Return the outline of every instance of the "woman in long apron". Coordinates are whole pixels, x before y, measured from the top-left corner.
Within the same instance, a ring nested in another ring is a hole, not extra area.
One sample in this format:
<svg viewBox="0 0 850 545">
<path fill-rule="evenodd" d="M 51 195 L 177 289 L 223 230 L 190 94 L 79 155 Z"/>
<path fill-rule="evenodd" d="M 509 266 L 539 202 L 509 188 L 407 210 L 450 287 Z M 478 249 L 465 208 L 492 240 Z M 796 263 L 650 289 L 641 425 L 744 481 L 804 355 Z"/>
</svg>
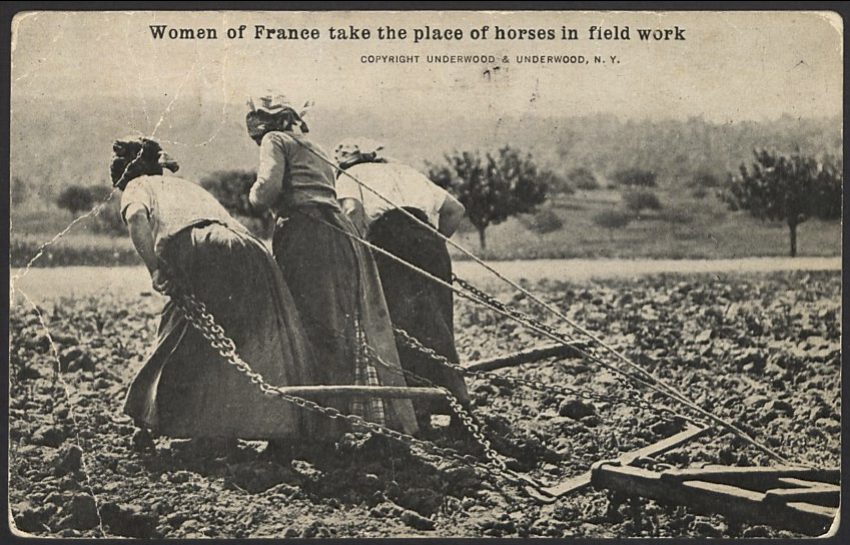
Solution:
<svg viewBox="0 0 850 545">
<path fill-rule="evenodd" d="M 449 237 L 454 233 L 463 217 L 465 209 L 461 203 L 414 168 L 385 158 L 381 153 L 383 146 L 363 137 L 343 141 L 335 149 L 335 159 L 341 169 L 337 181 L 337 191 L 343 210 L 375 246 L 443 282 L 438 282 L 384 254 L 376 252 L 375 257 L 393 325 L 404 330 L 423 345 L 451 362 L 460 362 L 455 345 L 453 322 L 453 291 L 445 285 L 452 283 L 452 262 L 445 242 L 437 233 Z M 402 368 L 449 390 L 464 407 L 470 407 L 470 396 L 462 374 L 400 341 L 397 345 Z M 447 411 L 445 403 L 422 403 L 416 406 L 420 427 L 430 424 L 431 413 Z"/>
<path fill-rule="evenodd" d="M 302 116 L 282 94 L 269 94 L 250 101 L 246 122 L 249 136 L 259 145 L 259 164 L 256 181 L 250 191 L 250 203 L 256 208 L 271 210 L 277 220 L 273 240 L 273 253 L 291 291 L 318 360 L 317 376 L 323 384 L 346 384 L 400 386 L 407 384 L 402 374 L 392 328 L 376 265 L 369 249 L 354 240 L 359 234 L 348 218 L 340 211 L 335 188 L 335 168 L 325 152 L 305 135 L 307 128 Z M 381 400 L 375 397 L 351 400 L 339 399 L 328 402 L 341 410 L 410 434 L 417 432 L 418 428 L 411 401 L 406 399 Z"/>
<path fill-rule="evenodd" d="M 315 360 L 292 297 L 270 252 L 221 206 L 215 198 L 194 183 L 163 172 L 163 167 L 174 172 L 178 168 L 154 140 L 129 138 L 115 142 L 111 172 L 114 185 L 122 191 L 121 212 L 128 225 L 132 242 L 150 273 L 155 290 L 168 294 L 176 288 L 199 299 L 236 345 L 238 354 L 270 384 L 278 386 L 315 384 Z M 226 361 L 170 300 L 162 310 L 155 348 L 133 381 L 123 409 L 144 429 L 176 438 L 202 438 L 268 440 L 295 443 L 324 432 L 327 419 L 307 412 L 280 398 L 264 395 L 249 379 Z"/>
</svg>

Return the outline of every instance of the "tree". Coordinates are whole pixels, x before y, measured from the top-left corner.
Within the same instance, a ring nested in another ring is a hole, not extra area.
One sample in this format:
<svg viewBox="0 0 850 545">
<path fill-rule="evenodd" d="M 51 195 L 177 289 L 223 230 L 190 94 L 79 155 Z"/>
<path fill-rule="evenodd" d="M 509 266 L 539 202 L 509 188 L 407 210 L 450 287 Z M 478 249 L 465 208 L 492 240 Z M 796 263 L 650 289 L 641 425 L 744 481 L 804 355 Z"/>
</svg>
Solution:
<svg viewBox="0 0 850 545">
<path fill-rule="evenodd" d="M 566 196 L 571 195 L 575 193 L 575 189 L 571 183 L 568 180 L 554 172 L 547 169 L 542 169 L 539 174 L 539 181 L 545 185 L 549 194 L 556 194 Z"/>
<path fill-rule="evenodd" d="M 843 181 L 842 162 L 827 155 L 820 164 L 815 157 L 802 155 L 798 150 L 788 156 L 762 150 L 754 150 L 755 162 L 750 170 L 742 163 L 739 176 L 730 176 L 725 190 L 719 195 L 731 210 L 745 210 L 759 220 L 784 221 L 789 228 L 790 256 L 797 256 L 797 227 L 811 217 L 819 217 L 826 219 L 840 217 L 841 194 Z"/>
<path fill-rule="evenodd" d="M 429 177 L 437 184 L 452 191 L 466 209 L 467 217 L 478 232 L 481 248 L 486 249 L 485 231 L 488 226 L 498 224 L 514 215 L 533 212 L 537 206 L 545 201 L 547 188 L 546 179 L 552 176 L 545 171 L 540 171 L 529 155 L 522 156 L 519 151 L 506 146 L 493 153 L 487 152 L 482 156 L 481 152 L 457 152 L 445 155 L 443 164 L 429 164 Z"/>
<path fill-rule="evenodd" d="M 619 229 L 625 227 L 633 219 L 633 215 L 628 212 L 620 210 L 605 210 L 595 215 L 593 218 L 595 224 L 608 230 L 611 241 L 614 239 L 613 235 L 614 229 Z"/>
<path fill-rule="evenodd" d="M 624 193 L 622 196 L 626 208 L 638 215 L 643 209 L 651 210 L 661 210 L 661 204 L 657 196 L 650 191 L 644 190 L 632 190 Z"/>
<path fill-rule="evenodd" d="M 625 186 L 656 187 L 656 175 L 654 172 L 638 168 L 625 168 L 614 173 L 613 178 L 614 182 L 620 186 Z"/>
<path fill-rule="evenodd" d="M 78 216 L 80 212 L 90 210 L 94 203 L 94 195 L 89 187 L 77 185 L 70 185 L 61 191 L 57 198 L 56 202 L 59 207 L 70 211 L 73 216 Z"/>
<path fill-rule="evenodd" d="M 200 179 L 200 185 L 213 194 L 229 213 L 240 220 L 244 224 L 256 235 L 262 237 L 269 237 L 273 229 L 273 220 L 269 214 L 255 212 L 249 203 L 249 195 L 250 189 L 256 179 L 255 171 L 235 170 L 216 171 Z"/>
<path fill-rule="evenodd" d="M 599 189 L 600 185 L 593 172 L 589 169 L 585 167 L 578 167 L 571 170 L 568 174 L 568 179 L 576 188 L 584 190 L 594 190 Z"/>
</svg>

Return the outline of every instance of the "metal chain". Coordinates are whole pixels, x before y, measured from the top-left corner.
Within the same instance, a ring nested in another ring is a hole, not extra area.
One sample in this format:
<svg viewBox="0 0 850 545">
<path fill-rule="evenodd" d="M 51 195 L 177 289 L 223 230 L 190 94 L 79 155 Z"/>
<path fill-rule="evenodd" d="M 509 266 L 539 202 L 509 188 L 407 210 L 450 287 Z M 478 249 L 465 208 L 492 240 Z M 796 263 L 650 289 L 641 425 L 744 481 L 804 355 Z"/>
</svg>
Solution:
<svg viewBox="0 0 850 545">
<path fill-rule="evenodd" d="M 586 400 L 613 403 L 624 403 L 635 407 L 670 415 L 676 418 L 682 418 L 680 414 L 666 407 L 659 407 L 643 400 L 604 395 L 584 390 L 576 389 L 565 386 L 548 384 L 538 380 L 528 379 L 498 375 L 490 371 L 477 371 L 468 369 L 444 357 L 422 343 L 403 329 L 394 328 L 397 337 L 407 346 L 428 356 L 434 361 L 468 376 L 490 380 L 494 379 L 505 382 L 515 387 L 525 387 L 541 392 L 576 397 Z"/>
<path fill-rule="evenodd" d="M 204 304 L 191 294 L 181 293 L 170 293 L 174 303 L 192 325 L 202 334 L 227 362 L 242 373 L 266 395 L 279 397 L 303 409 L 318 413 L 332 419 L 342 419 L 354 426 L 398 441 L 409 446 L 416 446 L 421 449 L 455 461 L 470 465 L 495 481 L 504 480 L 524 490 L 529 487 L 543 493 L 541 485 L 528 477 L 506 468 L 503 461 L 496 457 L 492 465 L 482 464 L 470 456 L 465 456 L 453 449 L 444 448 L 367 420 L 357 415 L 345 414 L 332 407 L 328 407 L 307 399 L 287 394 L 277 387 L 268 384 L 262 376 L 251 369 L 249 365 L 237 353 L 235 344 L 226 334 L 224 330 L 215 320 Z M 462 408 L 456 399 L 457 407 Z"/>
<path fill-rule="evenodd" d="M 520 320 L 532 324 L 538 328 L 558 337 L 565 343 L 576 344 L 576 339 L 572 338 L 561 332 L 545 324 L 523 312 L 511 307 L 453 274 L 452 281 L 471 293 L 484 302 L 503 311 Z M 583 349 L 588 343 L 581 343 Z"/>
<path fill-rule="evenodd" d="M 461 421 L 467 431 L 471 434 L 483 451 L 488 461 L 500 470 L 506 470 L 506 464 L 504 460 L 492 447 L 491 442 L 487 439 L 475 417 L 465 408 L 451 391 L 444 387 L 436 384 L 432 381 L 403 368 L 391 366 L 380 357 L 372 346 L 366 345 L 366 352 L 373 362 L 377 363 L 384 368 L 422 386 L 437 388 L 442 391 L 451 409 Z M 432 352 L 434 350 L 426 349 Z"/>
<path fill-rule="evenodd" d="M 392 366 L 383 359 L 371 345 L 364 343 L 360 346 L 371 362 L 376 364 L 389 372 L 402 377 L 408 381 L 423 386 L 436 388 L 442 391 L 451 409 L 480 447 L 489 461 L 501 470 L 506 470 L 506 463 L 502 458 L 492 447 L 491 443 L 484 434 L 479 423 L 474 417 L 447 388 L 436 384 L 428 379 L 401 367 Z M 317 324 L 328 334 L 343 340 L 349 340 L 344 334 L 334 331 L 323 324 Z M 410 338 L 417 342 L 419 351 L 433 358 L 439 358 L 432 349 L 426 347 L 411 337 Z M 404 331 L 395 328 L 396 331 Z"/>
<path fill-rule="evenodd" d="M 584 356 L 599 363 L 601 360 L 591 345 L 580 341 L 577 343 L 572 339 L 535 318 L 513 308 L 460 278 L 453 275 L 453 281 L 487 304 L 526 322 L 535 327 L 545 331 L 565 344 L 573 344 Z M 683 414 L 665 406 L 660 407 L 642 400 L 634 400 L 626 397 L 620 398 L 612 396 L 600 396 L 599 400 L 617 403 L 622 401 L 630 405 L 659 413 L 666 414 L 677 419 L 685 418 Z M 607 365 L 605 367 L 617 371 L 613 377 L 627 390 L 638 392 L 634 384 L 627 379 L 635 376 Z M 639 369 L 645 380 L 649 381 L 649 384 L 658 384 L 656 379 L 647 371 Z M 543 384 L 543 391 L 557 391 L 563 388 L 567 393 L 572 390 L 568 388 Z M 693 410 L 688 404 L 684 404 L 684 410 Z M 531 384 L 525 384 L 530 388 L 540 389 Z M 573 395 L 587 396 L 576 391 Z M 510 379 L 522 383 L 524 379 Z M 702 417 L 706 416 L 698 411 L 694 411 Z"/>
</svg>

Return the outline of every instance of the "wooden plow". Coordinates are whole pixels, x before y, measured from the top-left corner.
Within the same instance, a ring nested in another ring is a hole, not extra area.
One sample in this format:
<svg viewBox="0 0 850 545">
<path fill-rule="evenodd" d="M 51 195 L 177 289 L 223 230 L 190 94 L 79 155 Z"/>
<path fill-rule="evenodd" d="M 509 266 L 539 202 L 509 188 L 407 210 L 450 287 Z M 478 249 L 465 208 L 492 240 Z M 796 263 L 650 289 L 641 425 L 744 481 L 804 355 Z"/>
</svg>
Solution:
<svg viewBox="0 0 850 545">
<path fill-rule="evenodd" d="M 744 467 L 712 466 L 696 469 L 653 471 L 620 464 L 616 461 L 601 461 L 593 465 L 591 483 L 595 487 L 608 489 L 629 497 L 641 496 L 663 503 L 682 505 L 699 514 L 721 514 L 733 520 L 766 525 L 815 536 L 828 532 L 836 517 L 840 501 L 839 470 L 792 467 Z"/>
<path fill-rule="evenodd" d="M 586 472 L 551 486 L 527 486 L 526 492 L 541 503 L 553 503 L 564 497 L 590 487 L 607 489 L 625 498 L 644 497 L 661 503 L 681 505 L 698 514 L 718 514 L 728 517 L 731 521 L 761 524 L 811 535 L 822 535 L 828 531 L 836 518 L 840 501 L 840 472 L 837 468 L 708 466 L 695 469 L 669 469 L 655 471 L 638 467 L 641 463 L 682 445 L 704 434 L 709 429 L 683 418 L 680 431 L 651 445 L 621 455 L 616 459 L 598 461 Z M 406 398 L 415 400 L 440 399 L 445 395 L 441 388 L 425 387 L 345 386 L 295 386 L 280 388 L 283 393 L 310 399 L 321 399 L 328 396 L 398 398 Z M 583 344 L 570 345 L 558 343 L 461 365 L 469 371 L 489 371 L 553 359 L 580 358 Z"/>
<path fill-rule="evenodd" d="M 336 385 L 312 385 L 310 386 L 297 386 L 279 387 L 278 390 L 283 394 L 317 400 L 329 397 L 375 397 L 387 399 L 407 398 L 421 400 L 425 399 L 436 400 L 443 399 L 445 395 L 442 389 L 434 387 L 370 386 Z M 480 360 L 462 365 L 465 369 L 477 371 L 489 371 L 522 364 L 538 362 L 550 358 L 576 358 L 580 357 L 579 347 L 561 344 L 553 344 L 544 347 L 531 349 L 507 355 Z"/>
<path fill-rule="evenodd" d="M 329 397 L 376 397 L 386 399 L 407 398 L 417 400 L 437 400 L 446 398 L 442 388 L 430 387 L 373 386 L 336 385 L 311 385 L 309 386 L 290 386 L 276 388 L 282 394 L 316 400 L 320 400 Z M 479 371 L 488 371 L 527 363 L 531 363 L 551 358 L 581 357 L 577 347 L 560 344 L 555 344 L 523 351 L 503 356 L 480 360 L 462 365 L 465 369 Z"/>
<path fill-rule="evenodd" d="M 360 386 L 344 385 L 317 385 L 313 386 L 300 386 L 278 387 L 277 390 L 284 395 L 300 397 L 308 399 L 319 400 L 330 397 L 376 397 L 384 399 L 397 399 L 401 398 L 414 399 L 426 399 L 435 400 L 444 399 L 445 395 L 442 389 L 429 387 Z"/>
<path fill-rule="evenodd" d="M 546 359 L 555 358 L 563 359 L 568 358 L 582 358 L 581 350 L 587 346 L 584 342 L 571 344 L 556 343 L 541 347 L 529 349 L 511 354 L 484 359 L 462 365 L 462 367 L 470 371 L 489 371 L 516 366 L 527 363 L 536 363 Z"/>
<path fill-rule="evenodd" d="M 753 467 L 709 466 L 693 469 L 666 469 L 659 472 L 635 466 L 641 462 L 680 446 L 705 433 L 708 428 L 686 420 L 678 433 L 641 449 L 623 454 L 616 459 L 597 461 L 589 471 L 570 478 L 559 484 L 542 488 L 526 488 L 529 494 L 542 503 L 553 503 L 561 498 L 590 487 L 606 489 L 628 498 L 644 497 L 662 503 L 681 505 L 698 514 L 720 514 L 734 521 L 761 524 L 814 536 L 823 535 L 832 527 L 836 519 L 840 502 L 840 470 L 836 468 L 822 469 L 803 467 Z M 488 371 L 555 358 L 580 358 L 580 348 L 560 343 L 463 365 L 468 370 Z"/>
</svg>

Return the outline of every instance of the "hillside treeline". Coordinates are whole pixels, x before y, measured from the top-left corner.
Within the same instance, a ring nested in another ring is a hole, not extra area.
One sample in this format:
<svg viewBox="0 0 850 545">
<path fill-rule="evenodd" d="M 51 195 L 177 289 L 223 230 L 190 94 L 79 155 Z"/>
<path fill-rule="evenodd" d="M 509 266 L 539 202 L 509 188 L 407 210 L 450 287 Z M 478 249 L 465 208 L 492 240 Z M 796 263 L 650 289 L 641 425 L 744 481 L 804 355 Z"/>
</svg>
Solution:
<svg viewBox="0 0 850 545">
<path fill-rule="evenodd" d="M 363 135 L 384 141 L 388 154 L 421 168 L 455 150 L 485 149 L 508 145 L 530 152 L 542 166 L 562 176 L 579 167 L 590 169 L 604 184 L 619 170 L 636 167 L 654 172 L 661 187 L 686 186 L 698 173 L 709 173 L 721 180 L 751 158 L 753 147 L 790 151 L 796 149 L 811 155 L 841 152 L 841 118 L 797 119 L 791 116 L 759 122 L 714 123 L 697 117 L 686 120 L 624 120 L 611 115 L 552 117 L 506 113 L 496 119 L 485 112 L 472 112 L 452 119 L 449 127 L 443 116 L 402 119 L 392 116 L 381 117 L 379 105 L 363 104 L 344 109 L 319 104 L 311 113 L 311 136 L 327 149 L 332 149 L 338 138 Z M 197 180 L 213 171 L 256 168 L 256 147 L 245 134 L 243 107 L 216 103 L 205 103 L 183 97 L 171 103 L 169 98 L 154 101 L 128 98 L 49 101 L 19 98 L 12 100 L 10 167 L 12 178 L 18 180 L 17 202 L 53 202 L 61 189 L 69 184 L 92 185 L 107 184 L 111 141 L 119 136 L 153 134 L 181 161 L 181 175 Z"/>
</svg>

